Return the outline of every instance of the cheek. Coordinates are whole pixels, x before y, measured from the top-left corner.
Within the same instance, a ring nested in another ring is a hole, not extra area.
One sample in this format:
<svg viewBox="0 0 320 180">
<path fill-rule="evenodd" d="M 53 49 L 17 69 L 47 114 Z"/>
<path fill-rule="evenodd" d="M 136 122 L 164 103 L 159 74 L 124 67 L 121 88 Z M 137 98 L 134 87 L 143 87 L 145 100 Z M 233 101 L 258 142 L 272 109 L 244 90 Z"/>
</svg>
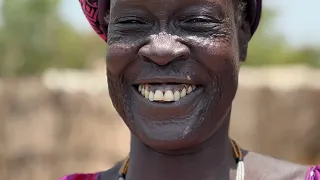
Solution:
<svg viewBox="0 0 320 180">
<path fill-rule="evenodd" d="M 114 107 L 115 107 L 116 110 L 123 119 L 125 119 L 125 113 L 126 101 L 124 100 L 129 99 L 125 97 L 126 95 L 126 93 L 124 91 L 122 79 L 119 76 L 115 75 L 108 70 L 107 72 L 107 76 L 109 93 L 111 99 Z"/>
<path fill-rule="evenodd" d="M 122 44 L 118 43 L 117 44 L 113 44 L 108 46 L 107 51 L 107 55 L 106 59 L 107 67 L 108 70 L 112 76 L 117 76 L 121 75 L 124 70 L 136 57 L 138 47 L 137 49 L 135 45 Z"/>
<path fill-rule="evenodd" d="M 210 73 L 219 74 L 227 71 L 228 72 L 236 72 L 238 71 L 239 63 L 239 57 L 237 49 L 232 43 L 228 44 L 216 42 L 202 48 L 198 48 L 200 49 L 197 53 L 196 51 L 197 56 L 201 56 L 198 59 L 202 65 L 207 68 Z"/>
<path fill-rule="evenodd" d="M 205 46 L 201 46 L 195 54 L 198 56 L 197 60 L 208 72 L 212 78 L 212 81 L 219 86 L 214 86 L 211 88 L 218 88 L 218 92 L 217 95 L 225 97 L 227 93 L 231 98 L 235 92 L 237 88 L 237 83 L 239 68 L 239 57 L 237 51 L 237 46 L 232 45 L 232 43 L 216 42 Z M 208 90 L 211 91 L 211 89 Z"/>
</svg>

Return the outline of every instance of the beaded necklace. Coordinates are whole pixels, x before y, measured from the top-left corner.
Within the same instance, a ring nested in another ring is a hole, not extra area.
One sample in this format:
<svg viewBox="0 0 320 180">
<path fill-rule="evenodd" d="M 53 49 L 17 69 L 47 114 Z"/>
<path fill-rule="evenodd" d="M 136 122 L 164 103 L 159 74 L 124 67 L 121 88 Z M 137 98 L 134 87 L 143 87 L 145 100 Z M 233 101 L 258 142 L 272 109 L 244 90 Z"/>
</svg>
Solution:
<svg viewBox="0 0 320 180">
<path fill-rule="evenodd" d="M 240 148 L 234 140 L 231 140 L 231 142 L 233 149 L 233 154 L 237 164 L 237 167 L 236 180 L 244 180 L 245 171 L 244 167 L 243 156 Z M 119 176 L 118 180 L 125 180 L 125 178 L 129 165 L 129 155 L 126 159 L 119 172 Z"/>
</svg>

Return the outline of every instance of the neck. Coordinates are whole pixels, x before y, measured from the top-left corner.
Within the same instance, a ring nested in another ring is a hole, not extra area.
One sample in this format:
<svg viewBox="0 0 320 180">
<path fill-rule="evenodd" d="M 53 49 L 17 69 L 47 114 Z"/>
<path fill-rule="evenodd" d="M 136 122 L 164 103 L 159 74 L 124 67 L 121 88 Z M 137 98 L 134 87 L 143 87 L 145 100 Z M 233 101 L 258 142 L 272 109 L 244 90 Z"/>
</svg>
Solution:
<svg viewBox="0 0 320 180">
<path fill-rule="evenodd" d="M 193 180 L 197 179 L 206 180 L 225 180 L 230 179 L 230 175 L 231 169 L 236 169 L 236 163 L 233 156 L 233 151 L 228 134 L 229 124 L 229 119 L 226 119 L 219 129 L 196 151 L 188 154 L 178 154 L 172 155 L 159 153 L 144 144 L 132 134 L 131 139 L 131 147 L 129 168 L 126 176 L 126 180 L 164 180 L 162 179 L 171 180 L 183 179 L 186 180 Z"/>
</svg>

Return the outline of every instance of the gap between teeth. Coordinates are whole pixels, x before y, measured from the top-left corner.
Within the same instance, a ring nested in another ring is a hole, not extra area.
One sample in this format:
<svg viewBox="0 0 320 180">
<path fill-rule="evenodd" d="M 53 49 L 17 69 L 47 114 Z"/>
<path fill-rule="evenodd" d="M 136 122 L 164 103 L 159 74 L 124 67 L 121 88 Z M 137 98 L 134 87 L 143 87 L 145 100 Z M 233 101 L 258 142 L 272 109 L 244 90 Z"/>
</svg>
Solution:
<svg viewBox="0 0 320 180">
<path fill-rule="evenodd" d="M 162 90 L 150 91 L 149 90 L 149 86 L 147 85 L 139 85 L 138 90 L 141 94 L 143 96 L 150 101 L 169 102 L 177 101 L 184 97 L 196 89 L 196 86 L 194 85 L 187 85 L 180 91 L 178 90 L 174 92 L 171 90 L 167 90 L 163 92 Z"/>
</svg>

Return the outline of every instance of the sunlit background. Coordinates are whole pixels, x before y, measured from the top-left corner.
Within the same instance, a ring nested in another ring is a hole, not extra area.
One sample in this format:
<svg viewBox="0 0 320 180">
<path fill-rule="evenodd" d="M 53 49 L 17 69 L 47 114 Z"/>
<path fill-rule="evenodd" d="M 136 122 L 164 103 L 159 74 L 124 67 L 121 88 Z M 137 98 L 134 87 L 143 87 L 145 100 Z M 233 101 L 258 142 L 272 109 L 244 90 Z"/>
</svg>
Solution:
<svg viewBox="0 0 320 180">
<path fill-rule="evenodd" d="M 129 145 L 129 134 L 126 128 L 114 110 L 108 96 L 104 62 L 106 45 L 91 29 L 82 13 L 77 0 L 0 0 L 0 179 L 13 180 L 56 180 L 64 174 L 79 172 L 93 172 L 107 169 L 127 154 Z M 305 164 L 320 163 L 320 38 L 319 0 L 265 0 L 261 25 L 250 44 L 248 58 L 241 70 L 239 90 L 234 103 L 230 135 L 245 148 L 279 158 Z"/>
</svg>

